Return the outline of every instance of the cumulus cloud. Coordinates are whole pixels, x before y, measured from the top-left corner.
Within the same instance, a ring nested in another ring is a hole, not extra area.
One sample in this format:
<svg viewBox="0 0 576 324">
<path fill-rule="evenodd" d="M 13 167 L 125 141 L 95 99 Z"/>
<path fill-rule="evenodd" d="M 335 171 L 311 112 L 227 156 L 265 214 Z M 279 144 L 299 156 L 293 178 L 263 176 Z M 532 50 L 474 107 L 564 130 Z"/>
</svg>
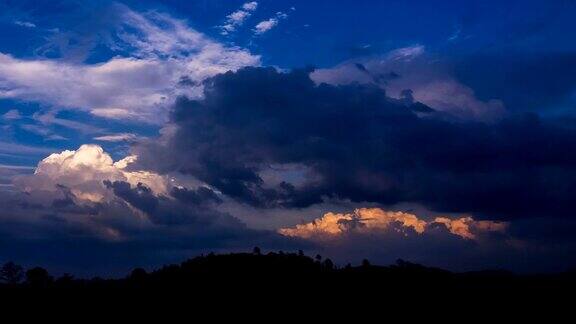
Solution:
<svg viewBox="0 0 576 324">
<path fill-rule="evenodd" d="M 443 225 L 453 234 L 466 239 L 476 239 L 476 232 L 504 232 L 508 226 L 508 223 L 504 222 L 497 222 L 485 220 L 479 221 L 475 221 L 471 216 L 452 219 L 445 217 L 438 217 L 434 219 L 433 223 Z"/>
<path fill-rule="evenodd" d="M 274 232 L 253 230 L 231 215 L 218 209 L 223 202 L 221 194 L 200 183 L 185 179 L 179 179 L 139 169 L 133 169 L 137 157 L 131 156 L 115 161 L 98 145 L 83 145 L 77 150 L 51 154 L 40 162 L 32 174 L 17 176 L 9 190 L 0 189 L 0 204 L 5 207 L 0 211 L 0 241 L 11 242 L 12 249 L 18 246 L 29 252 L 16 254 L 11 251 L 3 251 L 3 255 L 21 261 L 30 256 L 35 264 L 57 260 L 66 272 L 89 264 L 93 270 L 122 265 L 129 267 L 144 261 L 157 266 L 164 262 L 167 255 L 176 257 L 172 262 L 209 249 L 216 251 L 220 249 L 240 248 L 247 249 L 257 244 L 273 246 L 279 244 L 292 245 Z M 154 253 L 159 255 L 128 262 L 101 258 L 111 254 L 123 255 L 120 259 L 128 258 L 135 253 Z M 27 167 L 0 165 L 0 184 L 5 185 L 3 175 L 8 171 L 32 171 Z"/>
<path fill-rule="evenodd" d="M 282 235 L 307 239 L 334 239 L 351 232 L 358 234 L 385 233 L 389 230 L 403 231 L 409 229 L 418 234 L 422 234 L 430 228 L 441 223 L 449 232 L 464 239 L 476 239 L 478 233 L 496 232 L 504 233 L 508 225 L 504 222 L 485 221 L 476 221 L 470 216 L 452 219 L 447 217 L 437 217 L 430 221 L 425 221 L 414 214 L 397 211 L 388 211 L 378 208 L 360 208 L 351 213 L 328 213 L 310 223 L 299 224 L 292 228 L 283 228 L 278 231 Z"/>
<path fill-rule="evenodd" d="M 352 212 L 329 212 L 310 222 L 302 222 L 292 227 L 285 227 L 278 230 L 280 234 L 293 239 L 299 239 L 314 244 L 316 250 L 323 255 L 328 255 L 337 262 L 360 262 L 364 257 L 377 264 L 389 264 L 400 258 L 414 262 L 461 271 L 491 268 L 504 268 L 519 271 L 525 271 L 527 267 L 540 270 L 549 269 L 563 270 L 575 260 L 569 254 L 576 245 L 567 238 L 558 240 L 543 233 L 563 233 L 555 228 L 558 219 L 530 221 L 531 225 L 524 224 L 524 221 L 505 222 L 486 220 L 479 220 L 467 215 L 448 215 L 442 216 L 421 210 L 417 212 L 397 211 L 393 209 L 372 207 L 356 209 Z M 537 239 L 528 235 L 531 226 L 541 227 L 547 229 L 539 233 L 545 235 Z M 559 221 L 566 227 L 565 233 L 573 231 L 573 220 L 566 222 Z M 530 255 L 531 259 L 527 260 L 525 255 Z"/>
<path fill-rule="evenodd" d="M 59 212 L 90 213 L 101 213 L 103 208 L 109 211 L 111 205 L 123 203 L 130 209 L 129 214 L 136 218 L 143 217 L 157 224 L 202 224 L 241 227 L 245 227 L 242 223 L 226 213 L 219 211 L 215 208 L 223 202 L 220 195 L 207 186 L 189 179 L 181 179 L 144 170 L 132 170 L 138 156 L 128 156 L 115 162 L 99 145 L 82 145 L 78 150 L 72 151 L 68 150 L 50 155 L 38 163 L 33 174 L 20 176 L 14 180 L 15 188 L 29 195 L 30 199 L 47 203 Z"/>
<path fill-rule="evenodd" d="M 224 25 L 220 26 L 222 36 L 223 35 L 227 35 L 235 31 L 244 24 L 245 20 L 248 19 L 257 8 L 259 4 L 254 1 L 252 2 L 248 2 L 242 5 L 241 9 L 238 10 L 228 15 Z"/>
<path fill-rule="evenodd" d="M 60 191 L 59 185 L 70 188 L 72 194 L 81 202 L 102 202 L 109 194 L 102 182 L 106 180 L 119 181 L 125 181 L 135 186 L 141 183 L 152 189 L 157 194 L 167 194 L 170 179 L 148 171 L 128 171 L 127 167 L 138 158 L 134 156 L 130 156 L 116 162 L 98 145 L 83 145 L 76 151 L 67 150 L 60 153 L 54 153 L 39 162 L 33 175 L 20 177 L 15 180 L 16 187 L 25 192 L 38 191 Z"/>
<path fill-rule="evenodd" d="M 435 211 L 444 212 L 470 213 L 480 218 L 509 220 L 551 213 L 568 217 L 575 206 L 569 195 L 570 190 L 554 190 L 550 188 L 572 188 L 575 179 L 567 175 L 576 173 L 572 163 L 576 149 L 574 129 L 566 124 L 529 115 L 516 115 L 493 122 L 468 121 L 446 117 L 447 112 L 440 112 L 414 100 L 393 98 L 375 84 L 353 84 L 339 85 L 317 84 L 310 78 L 309 71 L 280 72 L 271 68 L 247 68 L 210 78 L 206 83 L 205 98 L 197 100 L 180 99 L 174 107 L 172 128 L 158 141 L 145 141 L 132 148 L 146 169 L 179 172 L 190 174 L 237 201 L 262 208 L 287 208 L 311 206 L 327 199 L 348 199 L 354 202 L 370 202 L 388 205 L 404 202 L 418 202 Z M 403 51 L 401 57 L 413 55 Z"/>
<path fill-rule="evenodd" d="M 347 84 L 358 82 L 378 85 L 387 91 L 388 95 L 395 98 L 419 101 L 439 111 L 448 112 L 451 116 L 469 120 L 493 121 L 502 117 L 505 112 L 505 107 L 499 99 L 483 100 L 479 99 L 471 88 L 458 81 L 437 58 L 427 54 L 423 45 L 414 45 L 408 47 L 396 49 L 384 55 L 376 57 L 358 58 L 342 63 L 335 67 L 317 70 L 311 75 L 312 79 L 319 83 L 340 84 Z M 411 95 L 406 97 L 407 92 Z"/>
<path fill-rule="evenodd" d="M 186 22 L 158 12 L 139 13 L 121 5 L 115 5 L 115 23 L 112 33 L 117 41 L 110 45 L 112 49 L 131 53 L 126 57 L 115 57 L 105 62 L 93 64 L 72 63 L 60 60 L 38 59 L 20 59 L 8 54 L 0 54 L 0 98 L 11 98 L 39 102 L 57 107 L 71 109 L 81 109 L 106 118 L 124 118 L 137 119 L 155 123 L 164 121 L 167 108 L 176 96 L 184 94 L 193 97 L 201 95 L 201 90 L 196 83 L 210 76 L 245 66 L 259 64 L 259 58 L 240 48 L 224 46 L 187 26 Z M 181 82 L 184 77 L 192 82 Z"/>
</svg>

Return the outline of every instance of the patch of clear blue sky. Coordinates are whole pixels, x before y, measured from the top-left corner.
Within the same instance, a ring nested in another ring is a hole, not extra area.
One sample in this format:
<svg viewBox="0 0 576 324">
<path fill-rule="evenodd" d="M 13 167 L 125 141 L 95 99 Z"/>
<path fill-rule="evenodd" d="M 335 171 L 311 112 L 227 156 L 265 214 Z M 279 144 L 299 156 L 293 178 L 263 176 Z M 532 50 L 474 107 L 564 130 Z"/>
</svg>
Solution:
<svg viewBox="0 0 576 324">
<path fill-rule="evenodd" d="M 576 5 L 570 0 L 481 1 L 477 0 L 464 1 L 396 0 L 314 0 L 260 0 L 258 8 L 240 29 L 231 36 L 223 37 L 215 26 L 223 23 L 226 15 L 238 9 L 247 1 L 231 0 L 193 0 L 189 1 L 171 0 L 126 0 L 122 2 L 137 10 L 159 10 L 187 20 L 192 27 L 219 40 L 250 48 L 255 52 L 262 54 L 266 63 L 289 67 L 296 67 L 306 65 L 329 66 L 351 57 L 372 53 L 379 53 L 393 48 L 419 43 L 431 48 L 460 53 L 473 53 L 479 51 L 496 51 L 504 48 L 527 51 L 576 51 L 576 43 L 569 40 L 576 28 L 576 24 L 572 19 L 576 13 Z M 52 29 L 70 30 L 86 28 L 86 20 L 93 19 L 94 12 L 106 7 L 111 1 L 46 0 L 42 1 L 13 1 L 3 0 L 0 39 L 0 51 L 22 56 L 31 55 L 45 40 L 45 31 Z M 282 21 L 278 27 L 262 36 L 255 37 L 251 31 L 257 22 L 273 17 L 279 10 L 289 14 L 289 18 Z M 89 58 L 93 61 L 115 54 L 101 48 Z M 38 28 L 27 28 L 13 24 L 15 20 L 33 22 Z"/>
</svg>

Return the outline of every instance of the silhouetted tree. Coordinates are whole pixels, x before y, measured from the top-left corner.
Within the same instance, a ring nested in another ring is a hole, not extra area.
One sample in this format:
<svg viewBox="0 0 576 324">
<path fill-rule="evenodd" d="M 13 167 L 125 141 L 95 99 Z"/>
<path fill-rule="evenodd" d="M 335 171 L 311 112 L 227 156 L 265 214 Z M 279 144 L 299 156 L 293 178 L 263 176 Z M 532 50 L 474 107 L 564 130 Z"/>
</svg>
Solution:
<svg viewBox="0 0 576 324">
<path fill-rule="evenodd" d="M 300 257 L 304 257 L 304 253 L 303 250 L 298 250 L 298 256 Z"/>
<path fill-rule="evenodd" d="M 0 280 L 6 283 L 11 284 L 18 284 L 23 280 L 24 276 L 24 268 L 12 262 L 6 262 L 0 270 Z"/>
<path fill-rule="evenodd" d="M 334 269 L 334 265 L 330 258 L 326 258 L 323 263 L 323 267 L 325 270 L 332 271 Z"/>
<path fill-rule="evenodd" d="M 147 275 L 147 273 L 145 269 L 141 268 L 135 268 L 131 273 L 129 278 L 132 280 L 138 281 L 142 281 L 146 279 Z"/>
<path fill-rule="evenodd" d="M 26 272 L 26 282 L 31 286 L 36 287 L 40 287 L 44 288 L 50 285 L 53 281 L 53 277 L 49 275 L 48 271 L 45 269 L 40 267 L 36 267 L 31 269 Z"/>
<path fill-rule="evenodd" d="M 371 266 L 370 262 L 368 261 L 370 260 L 364 259 L 363 259 L 362 263 L 362 267 L 366 268 Z"/>
<path fill-rule="evenodd" d="M 60 277 L 57 279 L 56 279 L 55 283 L 58 287 L 67 288 L 72 287 L 74 284 L 74 276 L 73 276 L 70 274 L 66 273 Z"/>
<path fill-rule="evenodd" d="M 253 252 L 253 254 L 257 255 L 261 255 L 261 249 L 258 247 L 254 247 Z"/>
<path fill-rule="evenodd" d="M 315 258 L 317 262 L 321 262 L 322 260 L 322 256 L 318 254 L 317 254 Z"/>
<path fill-rule="evenodd" d="M 64 274 L 55 281 L 58 283 L 68 283 L 74 281 L 74 276 L 70 274 L 66 273 Z"/>
</svg>

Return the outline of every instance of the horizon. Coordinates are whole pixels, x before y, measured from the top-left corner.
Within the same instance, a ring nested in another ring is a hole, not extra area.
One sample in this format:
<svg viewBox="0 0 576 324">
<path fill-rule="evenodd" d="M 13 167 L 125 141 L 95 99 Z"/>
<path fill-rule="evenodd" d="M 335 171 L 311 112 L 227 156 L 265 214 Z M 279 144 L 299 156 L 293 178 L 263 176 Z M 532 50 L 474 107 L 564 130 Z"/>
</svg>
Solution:
<svg viewBox="0 0 576 324">
<path fill-rule="evenodd" d="M 503 269 L 517 273 L 557 273 L 576 268 L 576 196 L 576 44 L 569 36 L 576 31 L 576 2 L 565 0 L 491 1 L 318 1 L 156 0 L 82 1 L 76 0 L 0 1 L 0 264 L 10 261 L 29 267 L 40 266 L 54 273 L 116 275 L 134 268 L 152 269 L 207 253 L 232 253 L 258 246 L 267 251 L 301 251 L 328 256 L 337 264 L 358 264 L 364 259 L 384 266 L 399 259 L 456 272 Z"/>
</svg>

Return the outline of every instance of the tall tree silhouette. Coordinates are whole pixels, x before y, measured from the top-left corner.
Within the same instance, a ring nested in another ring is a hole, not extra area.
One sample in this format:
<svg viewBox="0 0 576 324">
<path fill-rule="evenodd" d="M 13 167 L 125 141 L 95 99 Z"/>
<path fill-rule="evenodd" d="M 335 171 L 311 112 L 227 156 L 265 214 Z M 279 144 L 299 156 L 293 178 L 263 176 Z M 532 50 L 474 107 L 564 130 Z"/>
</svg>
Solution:
<svg viewBox="0 0 576 324">
<path fill-rule="evenodd" d="M 48 271 L 45 269 L 40 267 L 36 267 L 31 269 L 26 272 L 26 283 L 33 287 L 44 288 L 50 286 L 53 282 L 53 277 L 49 275 Z"/>
<path fill-rule="evenodd" d="M 18 284 L 23 280 L 24 276 L 24 268 L 12 262 L 6 262 L 0 270 L 0 280 L 6 283 L 11 284 Z"/>
</svg>

